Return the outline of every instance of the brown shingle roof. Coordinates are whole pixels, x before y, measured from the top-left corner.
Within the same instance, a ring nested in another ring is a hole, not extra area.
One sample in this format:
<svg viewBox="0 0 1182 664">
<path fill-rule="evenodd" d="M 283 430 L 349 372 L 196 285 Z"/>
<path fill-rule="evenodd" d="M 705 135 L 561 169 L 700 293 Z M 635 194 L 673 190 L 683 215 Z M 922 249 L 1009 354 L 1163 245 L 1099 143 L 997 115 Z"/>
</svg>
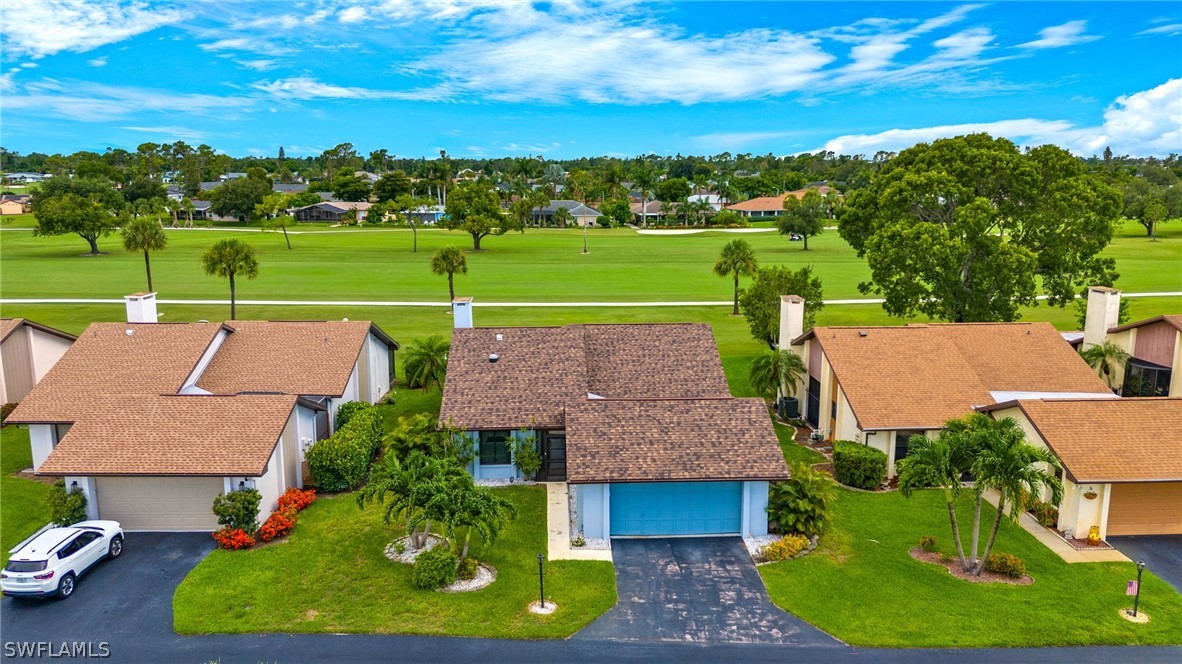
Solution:
<svg viewBox="0 0 1182 664">
<path fill-rule="evenodd" d="M 171 475 L 256 476 L 262 474 L 295 405 L 297 397 L 290 395 L 243 395 L 239 396 L 142 396 L 127 398 L 98 398 L 94 409 L 72 426 L 38 470 L 38 474 L 61 475 Z"/>
<path fill-rule="evenodd" d="M 996 402 L 990 392 L 1006 391 L 1111 394 L 1111 390 L 1048 323 L 936 324 L 889 327 L 817 327 L 794 342 L 799 343 L 814 337 L 823 349 L 862 430 L 882 429 L 941 428 L 948 419 L 964 416 L 974 407 Z"/>
<path fill-rule="evenodd" d="M 767 196 L 754 198 L 728 206 L 727 209 L 741 211 L 783 211 L 784 194 L 779 196 Z"/>
<path fill-rule="evenodd" d="M 1182 314 L 1168 314 L 1156 316 L 1151 318 L 1114 327 L 1108 330 L 1110 333 L 1119 332 L 1158 322 L 1165 321 L 1180 331 L 1182 331 Z"/>
<path fill-rule="evenodd" d="M 622 325 L 574 325 L 556 327 L 462 328 L 453 331 L 440 419 L 467 429 L 501 429 L 531 426 L 557 428 L 564 424 L 564 403 L 587 398 L 588 393 L 609 398 L 666 397 L 670 398 L 729 397 L 729 392 L 710 328 L 704 324 L 626 324 Z M 495 363 L 489 361 L 490 353 L 499 356 Z"/>
<path fill-rule="evenodd" d="M 42 331 L 71 341 L 77 338 L 73 335 L 37 322 L 22 318 L 0 318 L 0 341 L 6 340 L 13 332 L 23 325 L 26 325 Z"/>
<path fill-rule="evenodd" d="M 789 474 L 765 405 L 761 399 L 725 399 L 688 400 L 588 400 L 568 403 L 566 414 L 568 481 L 578 483 L 718 480 L 770 480 L 787 478 Z"/>
<path fill-rule="evenodd" d="M 990 407 L 994 410 L 1016 405 L 1022 410 L 1046 443 L 1062 462 L 1074 482 L 1182 481 L 1182 398 L 1151 398 L 1099 400 L 1022 400 Z"/>
</svg>

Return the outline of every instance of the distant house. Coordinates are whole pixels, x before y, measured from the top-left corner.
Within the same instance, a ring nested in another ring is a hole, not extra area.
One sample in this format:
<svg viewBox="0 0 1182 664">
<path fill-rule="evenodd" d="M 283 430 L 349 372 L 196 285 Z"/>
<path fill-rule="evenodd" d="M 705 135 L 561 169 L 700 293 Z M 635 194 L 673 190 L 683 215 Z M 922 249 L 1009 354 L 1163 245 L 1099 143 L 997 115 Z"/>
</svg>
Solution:
<svg viewBox="0 0 1182 664">
<path fill-rule="evenodd" d="M 644 208 L 642 212 L 642 203 L 639 202 L 631 203 L 630 208 L 632 212 L 633 219 L 638 222 L 643 222 L 646 220 L 657 220 L 661 218 L 662 212 L 662 202 L 657 200 L 648 200 L 643 205 Z"/>
<path fill-rule="evenodd" d="M 717 194 L 695 194 L 687 197 L 687 202 L 691 204 L 701 201 L 706 201 L 715 212 L 722 210 L 722 198 Z"/>
<path fill-rule="evenodd" d="M 326 201 L 295 209 L 293 214 L 297 222 L 329 222 L 340 223 L 350 211 L 356 210 L 358 221 L 364 220 L 371 204 L 367 202 Z"/>
<path fill-rule="evenodd" d="M 28 202 L 31 198 L 27 195 L 4 195 L 0 197 L 0 214 L 5 215 L 16 215 L 25 213 L 28 209 Z"/>
<path fill-rule="evenodd" d="M 359 178 L 367 181 L 371 183 L 375 182 L 381 178 L 376 174 L 361 170 L 353 172 L 353 175 Z"/>
<path fill-rule="evenodd" d="M 223 181 L 247 177 L 248 174 L 244 172 L 231 172 L 220 175 L 219 179 Z"/>
<path fill-rule="evenodd" d="M 52 174 L 44 174 L 32 172 L 16 172 L 2 175 L 2 179 L 15 183 L 22 183 L 39 182 L 52 177 Z"/>
<path fill-rule="evenodd" d="M 573 223 L 578 226 L 583 227 L 595 226 L 599 217 L 604 216 L 601 212 L 574 200 L 552 200 L 544 207 L 535 209 L 534 214 L 543 221 L 549 223 L 554 221 L 554 216 L 559 208 L 563 208 L 569 211 Z"/>
<path fill-rule="evenodd" d="M 301 193 L 308 190 L 308 184 L 304 183 L 281 183 L 275 182 L 272 187 L 272 191 L 278 193 L 285 193 L 289 194 L 296 193 Z"/>
<path fill-rule="evenodd" d="M 734 211 L 746 217 L 772 217 L 780 215 L 783 211 L 783 205 L 786 198 L 791 195 L 799 200 L 811 189 L 818 191 L 823 197 L 836 190 L 824 185 L 813 187 L 808 187 L 790 192 L 777 196 L 767 196 L 755 198 L 728 206 L 726 209 Z"/>
<path fill-rule="evenodd" d="M 182 200 L 184 197 L 183 189 L 180 185 L 172 184 L 165 185 L 166 196 L 169 200 L 178 201 Z"/>
<path fill-rule="evenodd" d="M 192 199 L 193 207 L 194 205 L 193 216 L 193 220 L 211 220 L 213 216 L 211 210 L 212 203 L 206 200 Z"/>
<path fill-rule="evenodd" d="M 423 206 L 408 211 L 404 213 L 405 216 L 422 224 L 433 225 L 443 220 L 446 216 L 446 211 L 444 207 L 439 205 Z"/>
<path fill-rule="evenodd" d="M 22 400 L 67 351 L 76 338 L 74 335 L 22 318 L 0 318 L 0 403 L 16 403 Z"/>
</svg>

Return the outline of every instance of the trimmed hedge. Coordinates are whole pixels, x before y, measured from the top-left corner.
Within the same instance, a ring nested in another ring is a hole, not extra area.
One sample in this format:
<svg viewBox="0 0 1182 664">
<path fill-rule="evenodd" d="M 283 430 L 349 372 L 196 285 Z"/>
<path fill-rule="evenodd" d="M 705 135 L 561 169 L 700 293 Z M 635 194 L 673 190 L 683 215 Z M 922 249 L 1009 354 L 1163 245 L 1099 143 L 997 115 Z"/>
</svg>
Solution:
<svg viewBox="0 0 1182 664">
<path fill-rule="evenodd" d="M 444 544 L 419 553 L 414 562 L 412 572 L 412 583 L 420 589 L 431 590 L 444 587 L 454 582 L 458 576 L 457 567 L 459 562 L 456 555 Z"/>
<path fill-rule="evenodd" d="M 383 433 L 383 425 L 380 417 L 373 407 L 365 403 L 364 408 L 352 408 L 343 426 L 328 438 L 318 441 L 307 450 L 306 459 L 318 489 L 329 492 L 338 492 L 356 488 L 365 480 L 374 455 L 381 446 Z"/>
<path fill-rule="evenodd" d="M 1020 578 L 1026 575 L 1026 568 L 1023 561 L 1019 558 L 1011 554 L 1003 553 L 995 553 L 990 555 L 986 561 L 984 568 L 988 571 L 996 573 L 1013 578 Z"/>
<path fill-rule="evenodd" d="M 887 455 L 876 449 L 856 442 L 839 440 L 833 443 L 834 454 L 833 458 L 836 480 L 844 485 L 867 490 L 877 489 L 885 480 L 887 473 Z"/>
<path fill-rule="evenodd" d="M 372 407 L 370 404 L 362 401 L 349 401 L 340 405 L 337 410 L 335 424 L 335 429 L 342 429 L 357 413 L 362 412 Z"/>
</svg>

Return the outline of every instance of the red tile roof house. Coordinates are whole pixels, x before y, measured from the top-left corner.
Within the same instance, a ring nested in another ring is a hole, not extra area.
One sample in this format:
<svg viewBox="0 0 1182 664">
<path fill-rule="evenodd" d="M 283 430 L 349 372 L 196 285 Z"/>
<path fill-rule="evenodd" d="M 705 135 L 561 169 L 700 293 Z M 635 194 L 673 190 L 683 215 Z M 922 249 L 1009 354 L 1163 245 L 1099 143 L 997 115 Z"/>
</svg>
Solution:
<svg viewBox="0 0 1182 664">
<path fill-rule="evenodd" d="M 339 404 L 353 400 L 376 402 L 389 390 L 396 344 L 378 327 L 367 321 L 229 321 L 225 323 L 157 323 L 153 292 L 126 296 L 130 323 L 92 323 L 11 415 L 8 423 L 28 425 L 36 474 L 65 477 L 68 487 L 76 484 L 88 497 L 88 518 L 118 520 L 126 530 L 199 531 L 216 529 L 211 507 L 216 494 L 252 485 L 262 493 L 261 518 L 267 518 L 285 489 L 303 486 L 303 454 L 309 445 L 328 435 Z"/>
<path fill-rule="evenodd" d="M 0 403 L 18 403 L 26 396 L 36 383 L 40 381 L 69 348 L 76 336 L 23 318 L 0 318 Z"/>
<path fill-rule="evenodd" d="M 453 304 L 456 320 L 439 420 L 467 431 L 477 456 L 468 469 L 478 479 L 522 479 L 513 462 L 512 439 L 532 436 L 539 442 L 544 461 L 537 480 L 569 483 L 575 513 L 574 528 L 588 538 L 643 536 L 766 535 L 768 482 L 788 478 L 788 471 L 763 400 L 731 397 L 710 327 L 703 324 L 639 324 L 485 328 L 472 327 L 471 298 L 458 298 Z"/>
</svg>

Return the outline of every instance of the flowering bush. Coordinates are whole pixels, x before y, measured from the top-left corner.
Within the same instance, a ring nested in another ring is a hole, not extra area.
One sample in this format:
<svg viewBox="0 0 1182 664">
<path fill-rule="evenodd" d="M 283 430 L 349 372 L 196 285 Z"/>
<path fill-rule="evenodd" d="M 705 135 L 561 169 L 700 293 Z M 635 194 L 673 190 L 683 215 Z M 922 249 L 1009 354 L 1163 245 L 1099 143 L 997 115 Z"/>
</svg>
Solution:
<svg viewBox="0 0 1182 664">
<path fill-rule="evenodd" d="M 777 561 L 786 560 L 798 554 L 806 549 L 810 545 L 810 540 L 803 535 L 792 533 L 784 536 L 779 540 L 763 546 L 760 551 L 764 558 L 770 561 Z"/>
<path fill-rule="evenodd" d="M 301 511 L 316 500 L 315 490 L 311 489 L 303 490 L 293 487 L 287 490 L 278 500 L 279 512 L 290 509 L 294 511 Z"/>
<path fill-rule="evenodd" d="M 211 534 L 220 548 L 231 550 L 246 549 L 251 547 L 256 543 L 256 539 L 241 529 L 226 527 Z"/>
<path fill-rule="evenodd" d="M 990 555 L 986 561 L 985 568 L 986 570 L 1013 578 L 1022 578 L 1026 573 L 1026 569 L 1022 560 L 1016 556 L 1004 553 L 996 553 Z"/>
<path fill-rule="evenodd" d="M 295 509 L 289 508 L 285 509 L 281 508 L 270 516 L 258 531 L 258 536 L 261 541 L 268 542 L 276 538 L 290 534 L 296 525 L 297 519 Z"/>
<path fill-rule="evenodd" d="M 1059 510 L 1052 504 L 1039 501 L 1035 501 L 1029 510 L 1039 523 L 1045 527 L 1054 528 L 1058 524 Z"/>
</svg>

